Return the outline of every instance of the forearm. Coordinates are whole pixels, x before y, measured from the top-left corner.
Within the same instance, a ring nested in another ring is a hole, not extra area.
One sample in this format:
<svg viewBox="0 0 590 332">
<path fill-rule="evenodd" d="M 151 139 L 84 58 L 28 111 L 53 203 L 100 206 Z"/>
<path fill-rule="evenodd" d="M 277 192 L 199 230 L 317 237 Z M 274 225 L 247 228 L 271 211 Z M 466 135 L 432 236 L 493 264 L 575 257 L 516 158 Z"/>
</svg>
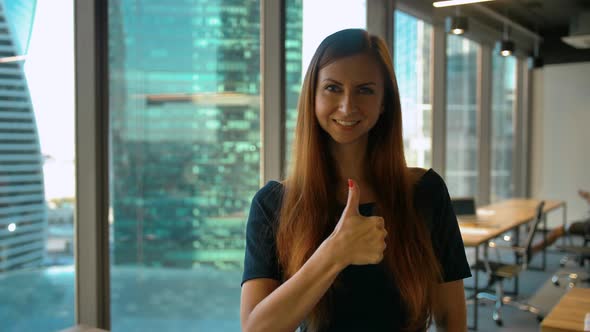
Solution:
<svg viewBox="0 0 590 332">
<path fill-rule="evenodd" d="M 467 314 L 464 290 L 462 280 L 459 280 L 451 282 L 445 283 L 439 285 L 436 296 L 437 300 L 435 303 L 434 314 L 435 323 L 438 331 L 447 331 L 451 332 L 460 331 L 467 331 Z"/>
<path fill-rule="evenodd" d="M 435 324 L 438 332 L 444 332 L 467 331 L 467 320 L 466 318 L 467 314 L 466 309 L 465 302 L 460 303 L 458 300 L 459 303 L 454 304 L 451 310 L 445 310 L 444 313 L 438 312 L 440 313 L 435 314 Z"/>
<path fill-rule="evenodd" d="M 435 323 L 437 332 L 442 332 L 466 331 L 467 331 L 466 321 L 465 317 L 461 316 L 457 316 L 455 317 L 446 317 L 441 319 L 437 319 Z"/>
<path fill-rule="evenodd" d="M 299 271 L 270 294 L 251 311 L 243 327 L 245 332 L 262 331 L 294 331 L 310 312 L 329 288 L 344 266 L 333 259 L 330 254 L 330 243 L 326 241 L 315 252 Z"/>
</svg>

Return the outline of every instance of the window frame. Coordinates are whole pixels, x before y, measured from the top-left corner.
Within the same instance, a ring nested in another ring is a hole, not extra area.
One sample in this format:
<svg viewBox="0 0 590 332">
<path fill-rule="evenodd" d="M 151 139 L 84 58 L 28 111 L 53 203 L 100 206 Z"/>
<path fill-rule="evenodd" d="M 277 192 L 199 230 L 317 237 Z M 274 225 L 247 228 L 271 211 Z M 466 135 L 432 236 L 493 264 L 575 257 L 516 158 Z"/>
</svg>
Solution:
<svg viewBox="0 0 590 332">
<path fill-rule="evenodd" d="M 108 55 L 108 1 L 93 0 L 84 2 L 75 1 L 74 10 L 75 19 L 76 115 L 76 193 L 77 197 L 75 229 L 76 301 L 75 316 L 76 324 L 82 324 L 110 330 L 110 273 L 109 250 L 109 160 Z M 261 142 L 263 147 L 261 158 L 261 186 L 269 180 L 281 178 L 283 148 L 284 116 L 284 46 L 282 42 L 284 35 L 284 0 L 260 0 L 261 12 L 261 45 L 265 45 L 261 54 Z"/>
<path fill-rule="evenodd" d="M 95 0 L 91 1 L 74 1 L 75 53 L 75 114 L 76 210 L 74 226 L 75 260 L 75 319 L 77 324 L 82 324 L 110 330 L 110 285 L 109 262 L 108 221 L 109 200 L 108 161 L 108 127 L 109 123 L 108 94 L 108 23 L 107 2 Z"/>
</svg>

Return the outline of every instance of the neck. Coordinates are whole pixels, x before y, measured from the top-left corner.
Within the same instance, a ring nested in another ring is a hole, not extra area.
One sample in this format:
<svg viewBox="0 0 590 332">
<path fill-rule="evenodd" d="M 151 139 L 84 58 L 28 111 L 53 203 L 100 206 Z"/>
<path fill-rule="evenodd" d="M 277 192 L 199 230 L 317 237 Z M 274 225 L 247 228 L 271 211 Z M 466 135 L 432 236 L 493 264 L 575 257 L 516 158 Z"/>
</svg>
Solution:
<svg viewBox="0 0 590 332">
<path fill-rule="evenodd" d="M 367 182 L 366 173 L 367 164 L 366 157 L 367 139 L 359 140 L 349 144 L 342 144 L 331 141 L 330 144 L 331 155 L 335 162 L 335 166 L 338 171 L 338 181 L 345 183 L 349 178 L 361 183 Z"/>
</svg>

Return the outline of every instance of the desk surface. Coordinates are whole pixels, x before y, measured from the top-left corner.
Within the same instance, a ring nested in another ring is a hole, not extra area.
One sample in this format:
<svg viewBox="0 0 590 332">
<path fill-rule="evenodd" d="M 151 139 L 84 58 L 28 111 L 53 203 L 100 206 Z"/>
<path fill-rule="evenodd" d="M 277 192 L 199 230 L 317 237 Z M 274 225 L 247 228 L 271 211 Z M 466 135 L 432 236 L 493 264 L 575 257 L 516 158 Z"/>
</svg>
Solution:
<svg viewBox="0 0 590 332">
<path fill-rule="evenodd" d="M 478 246 L 485 242 L 497 237 L 514 228 L 530 221 L 535 217 L 536 208 L 541 200 L 531 199 L 510 199 L 501 202 L 477 208 L 478 218 L 478 223 L 468 222 L 464 222 L 459 218 L 461 232 L 465 246 Z M 544 213 L 546 213 L 559 208 L 565 206 L 565 201 L 549 200 L 545 200 Z"/>
<path fill-rule="evenodd" d="M 563 332 L 584 331 L 584 319 L 587 312 L 590 312 L 590 288 L 573 288 L 563 296 L 557 305 L 553 308 L 549 314 L 543 321 L 541 325 L 541 332 Z"/>
</svg>

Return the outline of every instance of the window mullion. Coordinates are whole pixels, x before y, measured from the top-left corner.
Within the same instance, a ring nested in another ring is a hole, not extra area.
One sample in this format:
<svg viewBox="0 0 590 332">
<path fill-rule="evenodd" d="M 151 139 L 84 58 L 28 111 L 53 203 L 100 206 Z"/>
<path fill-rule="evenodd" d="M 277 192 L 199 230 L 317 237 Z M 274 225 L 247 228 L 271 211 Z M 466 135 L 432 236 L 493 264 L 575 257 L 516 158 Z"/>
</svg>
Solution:
<svg viewBox="0 0 590 332">
<path fill-rule="evenodd" d="M 477 135 L 478 139 L 478 186 L 479 190 L 478 199 L 478 205 L 490 203 L 491 179 L 491 146 L 493 143 L 491 139 L 492 126 L 491 122 L 492 118 L 491 113 L 491 94 L 492 68 L 491 49 L 487 44 L 482 44 L 480 50 L 478 57 L 478 74 L 477 78 L 479 82 L 478 87 L 477 105 L 478 123 L 477 127 L 478 131 Z"/>
<path fill-rule="evenodd" d="M 107 44 L 107 1 L 76 1 L 75 6 L 75 45 L 76 123 L 76 195 L 77 199 L 75 229 L 76 305 L 76 323 L 107 329 L 110 327 L 108 220 L 108 99 L 107 71 L 108 67 Z"/>
<path fill-rule="evenodd" d="M 436 23 L 433 27 L 431 62 L 432 73 L 431 78 L 431 85 L 432 105 L 433 109 L 432 116 L 432 168 L 442 175 L 445 174 L 446 154 L 446 59 L 446 41 L 447 37 L 443 26 Z"/>
<path fill-rule="evenodd" d="M 368 0 L 366 3 L 367 27 L 367 31 L 378 36 L 383 38 L 385 41 L 393 57 L 393 41 L 394 35 L 393 31 L 394 27 L 394 12 L 396 0 Z"/>
<path fill-rule="evenodd" d="M 261 108 L 260 127 L 262 148 L 261 155 L 261 186 L 271 179 L 278 179 L 282 177 L 284 149 L 284 145 L 285 91 L 284 69 L 285 65 L 284 56 L 284 0 L 261 0 Z"/>
</svg>

